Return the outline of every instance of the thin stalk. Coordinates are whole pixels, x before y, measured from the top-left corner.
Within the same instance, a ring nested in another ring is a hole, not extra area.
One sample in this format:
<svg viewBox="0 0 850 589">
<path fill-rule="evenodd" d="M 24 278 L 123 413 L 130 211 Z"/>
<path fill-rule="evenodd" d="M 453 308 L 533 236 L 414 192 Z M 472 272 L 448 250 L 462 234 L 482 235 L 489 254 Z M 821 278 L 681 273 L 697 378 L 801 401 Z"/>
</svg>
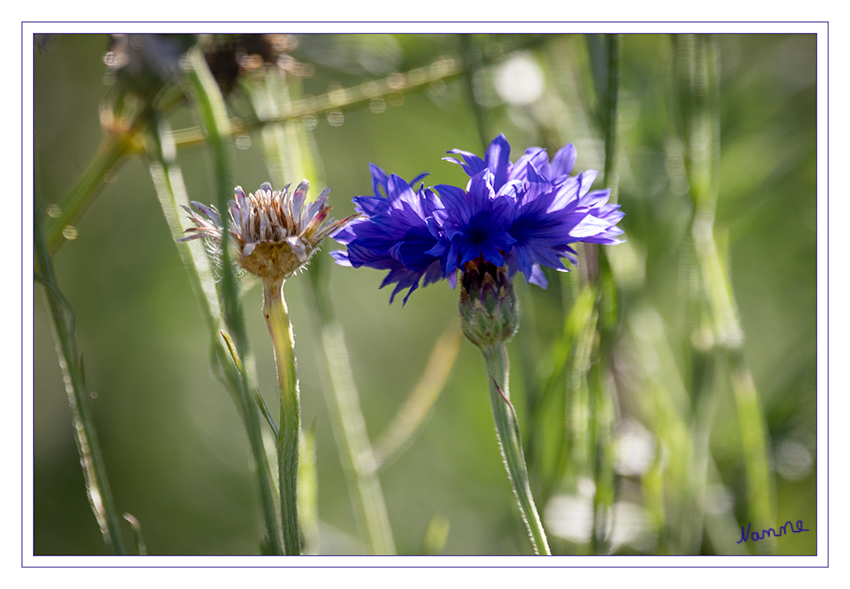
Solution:
<svg viewBox="0 0 850 589">
<path fill-rule="evenodd" d="M 321 337 L 324 365 L 321 373 L 329 375 L 331 383 L 324 383 L 323 389 L 331 416 L 331 424 L 361 537 L 365 536 L 372 553 L 390 555 L 396 552 L 392 532 L 373 453 L 353 376 L 350 360 L 341 324 L 335 317 L 326 289 L 314 283 L 318 281 L 317 270 L 321 260 L 316 260 L 309 272 L 310 280 L 305 282 L 313 299 L 314 320 Z"/>
<path fill-rule="evenodd" d="M 374 454 L 375 468 L 382 468 L 396 459 L 409 444 L 441 394 L 459 351 L 462 333 L 455 321 L 451 321 L 435 343 L 425 368 L 419 381 L 412 392 L 378 440 L 374 443 Z"/>
<path fill-rule="evenodd" d="M 50 223 L 46 229 L 48 249 L 51 255 L 55 255 L 64 242 L 64 231 L 66 227 L 75 225 L 93 201 L 102 185 L 106 174 L 117 166 L 125 155 L 143 152 L 148 148 L 145 143 L 147 124 L 152 121 L 156 122 L 158 113 L 168 112 L 184 100 L 183 89 L 177 85 L 166 86 L 153 103 L 146 103 L 137 111 L 130 115 L 116 114 L 112 107 L 118 107 L 117 111 L 122 111 L 127 94 L 119 94 L 116 101 L 110 105 L 109 100 L 104 99 L 101 108 L 101 120 L 104 132 L 97 151 L 66 195 L 59 203 L 60 212 L 58 217 Z"/>
<path fill-rule="evenodd" d="M 147 555 L 147 549 L 144 540 L 140 523 L 131 513 L 124 513 L 123 517 L 130 525 L 133 531 L 133 535 L 135 543 L 136 553 L 137 556 L 143 556 Z"/>
<path fill-rule="evenodd" d="M 527 526 L 535 554 L 551 555 L 546 536 L 534 502 L 529 483 L 529 479 L 523 452 L 517 417 L 509 398 L 509 362 L 506 348 L 502 342 L 480 346 L 485 362 L 489 386 L 491 403 L 499 444 L 512 486 L 517 499 L 521 514 Z"/>
<path fill-rule="evenodd" d="M 476 99 L 473 80 L 474 73 L 482 67 L 482 57 L 480 47 L 476 44 L 472 34 L 463 34 L 459 36 L 465 66 L 463 80 L 467 98 L 467 102 L 473 113 L 479 138 L 482 148 L 486 149 L 490 142 L 487 131 L 488 127 L 487 120 L 487 114 Z"/>
<path fill-rule="evenodd" d="M 610 188 L 611 192 L 610 202 L 614 203 L 617 201 L 618 181 L 616 166 L 618 127 L 619 67 L 621 48 L 621 34 L 607 35 L 607 55 L 608 59 L 606 93 L 604 111 L 605 133 L 605 154 L 603 186 Z"/>
<path fill-rule="evenodd" d="M 301 415 L 294 349 L 294 337 L 283 293 L 284 281 L 264 280 L 263 301 L 263 311 L 273 344 L 279 389 L 280 409 L 280 427 L 278 439 L 279 483 L 281 507 L 281 520 L 285 551 L 287 555 L 301 555 L 301 544 L 298 515 L 297 488 Z"/>
<path fill-rule="evenodd" d="M 716 204 L 719 193 L 720 142 L 720 56 L 716 40 L 711 36 L 675 36 L 674 40 L 679 87 L 678 98 L 682 114 L 682 134 L 686 149 L 686 170 L 694 207 L 691 234 L 700 281 L 697 295 L 704 302 L 706 351 L 712 354 L 716 363 L 730 362 L 730 373 L 742 441 L 747 485 L 747 511 L 752 521 L 773 521 L 775 509 L 773 488 L 768 463 L 768 437 L 756 389 L 743 353 L 744 338 L 727 265 L 719 254 L 714 223 Z M 775 552 L 776 544 L 773 538 L 755 545 L 760 552 Z M 716 386 L 711 394 L 720 394 Z M 704 460 L 701 469 L 708 463 Z"/>
<path fill-rule="evenodd" d="M 335 319 L 326 322 L 322 320 L 321 337 L 331 381 L 330 391 L 333 395 L 330 404 L 333 429 L 347 481 L 359 527 L 364 531 L 373 554 L 392 555 L 396 553 L 392 532 L 380 482 L 375 467 L 375 462 L 356 388 L 354 384 L 350 360 L 341 324 Z"/>
<path fill-rule="evenodd" d="M 606 288 L 614 283 L 605 247 L 589 246 L 597 254 L 598 268 L 594 273 L 594 288 L 598 293 L 595 304 L 599 314 L 599 345 L 594 347 L 593 354 L 594 375 L 590 398 L 592 406 L 590 416 L 594 433 L 591 442 L 594 446 L 593 476 L 594 480 L 593 522 L 590 546 L 592 555 L 606 550 L 606 531 L 609 527 L 607 520 L 611 516 L 615 493 L 613 463 L 612 431 L 616 417 L 612 389 L 603 383 L 611 364 L 611 351 L 617 319 L 615 288 Z M 611 190 L 610 202 L 616 202 L 618 189 L 617 155 L 619 86 L 619 65 L 621 49 L 621 34 L 605 35 L 605 67 L 596 75 L 601 78 L 596 85 L 599 104 L 599 119 L 603 128 L 605 148 L 603 185 Z"/>
<path fill-rule="evenodd" d="M 592 365 L 590 376 L 590 405 L 594 431 L 595 448 L 592 466 L 594 483 L 593 508 L 593 523 L 590 544 L 591 554 L 602 554 L 608 552 L 609 546 L 608 530 L 612 527 L 608 524 L 612 516 L 616 489 L 615 484 L 613 430 L 616 417 L 610 373 L 602 367 L 601 361 Z M 594 355 L 600 356 L 598 352 Z"/>
<path fill-rule="evenodd" d="M 230 171 L 230 164 L 224 139 L 228 131 L 228 124 L 223 97 L 200 51 L 194 49 L 190 54 L 191 67 L 186 75 L 194 104 L 206 130 L 209 143 L 213 150 L 218 210 L 225 211 L 233 189 Z M 267 544 L 274 554 L 285 554 L 275 506 L 274 488 L 263 442 L 260 417 L 252 397 L 252 388 L 247 375 L 247 371 L 239 371 L 238 388 L 239 402 L 257 471 L 261 503 L 266 530 Z M 230 257 L 228 245 L 230 237 L 229 232 L 223 231 L 221 249 L 222 256 L 220 290 L 224 319 L 236 348 L 238 355 L 242 358 L 248 357 L 248 347 L 243 314 L 239 298 L 238 285 Z"/>
<path fill-rule="evenodd" d="M 286 104 L 272 117 L 247 122 L 235 120 L 231 121 L 231 134 L 244 133 L 273 124 L 295 121 L 308 116 L 320 116 L 331 111 L 348 110 L 365 106 L 372 100 L 401 92 L 408 93 L 421 91 L 438 82 L 448 82 L 460 76 L 463 71 L 461 64 L 452 59 L 442 58 L 427 66 L 392 75 L 384 79 L 372 81 L 317 96 L 292 101 Z M 175 131 L 175 141 L 179 148 L 203 145 L 208 139 L 200 128 L 187 128 Z"/>
<path fill-rule="evenodd" d="M 103 137 L 96 153 L 84 169 L 60 204 L 60 214 L 46 228 L 46 243 L 50 254 L 54 255 L 65 241 L 63 232 L 67 226 L 76 224 L 79 219 L 92 202 L 103 182 L 104 175 L 112 169 L 131 148 L 131 140 L 129 136 L 107 133 Z"/>
<path fill-rule="evenodd" d="M 318 356 L 325 362 L 320 374 L 331 419 L 332 430 L 338 450 L 359 531 L 374 554 L 395 554 L 395 546 L 375 461 L 352 372 L 341 325 L 334 317 L 326 286 L 318 282 L 322 259 L 316 258 L 304 283 L 313 297 L 313 317 L 317 332 L 321 334 L 322 352 Z M 318 167 L 311 158 L 303 127 L 287 128 L 279 121 L 268 126 L 263 134 L 263 145 L 273 173 L 290 177 L 306 177 L 315 181 Z M 288 100 L 290 94 L 299 94 L 299 88 L 291 83 L 284 85 L 274 72 L 267 72 L 261 81 L 248 91 L 258 115 L 272 119 L 293 106 Z"/>
<path fill-rule="evenodd" d="M 96 434 L 93 418 L 89 409 L 81 358 L 78 354 L 75 341 L 73 314 L 65 298 L 59 290 L 51 259 L 43 236 L 39 211 L 36 206 L 34 216 L 34 225 L 36 268 L 36 278 L 43 283 L 52 317 L 57 351 L 73 416 L 75 437 L 86 482 L 87 495 L 105 543 L 117 555 L 127 555 L 119 527 L 120 517 L 115 509 L 104 462 Z"/>
</svg>

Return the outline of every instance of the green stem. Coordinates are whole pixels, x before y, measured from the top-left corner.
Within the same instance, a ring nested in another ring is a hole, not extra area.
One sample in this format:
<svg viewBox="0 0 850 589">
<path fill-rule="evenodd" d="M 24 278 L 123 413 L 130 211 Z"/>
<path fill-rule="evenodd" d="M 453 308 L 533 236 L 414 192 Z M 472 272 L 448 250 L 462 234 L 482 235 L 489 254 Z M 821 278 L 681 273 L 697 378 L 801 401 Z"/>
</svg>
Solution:
<svg viewBox="0 0 850 589">
<path fill-rule="evenodd" d="M 419 382 L 374 445 L 374 454 L 375 468 L 380 469 L 396 459 L 411 442 L 425 419 L 430 413 L 444 387 L 459 351 L 462 333 L 455 320 L 451 322 L 435 343 Z"/>
<path fill-rule="evenodd" d="M 330 386 L 323 386 L 331 416 L 331 423 L 360 533 L 367 537 L 372 553 L 378 555 L 392 555 L 396 553 L 392 532 L 374 457 L 354 380 L 342 326 L 335 317 L 326 289 L 313 282 L 318 280 L 318 266 L 310 269 L 310 279 L 306 283 L 313 297 L 315 314 L 319 329 L 326 363 L 324 372 L 330 376 Z M 316 259 L 317 266 L 321 261 Z"/>
<path fill-rule="evenodd" d="M 617 199 L 617 190 L 618 180 L 616 168 L 617 138 L 617 128 L 619 88 L 619 62 L 621 50 L 621 34 L 607 35 L 607 57 L 608 57 L 604 120 L 605 124 L 605 155 L 603 185 L 610 188 L 611 192 L 610 202 L 615 203 Z"/>
<path fill-rule="evenodd" d="M 595 304 L 599 312 L 599 345 L 594 347 L 592 357 L 594 366 L 590 399 L 592 406 L 590 414 L 593 432 L 591 442 L 594 446 L 593 475 L 595 487 L 593 506 L 593 522 L 590 546 L 592 555 L 606 551 L 607 519 L 611 516 L 615 494 L 613 462 L 612 431 L 616 417 L 614 407 L 613 393 L 606 384 L 607 372 L 600 367 L 609 367 L 611 363 L 610 352 L 615 336 L 617 298 L 613 288 L 605 288 L 613 283 L 606 248 L 595 247 L 599 266 L 595 274 L 594 289 L 599 293 Z M 619 67 L 621 48 L 621 34 L 606 35 L 606 60 L 604 94 L 599 97 L 605 141 L 604 173 L 603 184 L 611 190 L 610 202 L 617 202 L 618 182 L 616 161 L 618 129 Z"/>
<path fill-rule="evenodd" d="M 278 441 L 279 481 L 281 508 L 281 517 L 284 545 L 287 555 L 301 555 L 301 549 L 297 497 L 297 487 L 301 417 L 300 410 L 300 403 L 294 351 L 294 338 L 283 293 L 283 281 L 266 279 L 263 283 L 264 287 L 264 303 L 263 310 L 273 344 L 279 388 L 280 404 L 280 427 Z"/>
<path fill-rule="evenodd" d="M 517 416 L 509 400 L 509 361 L 504 343 L 499 342 L 494 344 L 480 346 L 483 355 L 488 376 L 491 403 L 500 447 L 523 519 L 527 526 L 535 553 L 547 555 L 551 554 L 545 533 L 532 496 L 521 441 Z"/>
<path fill-rule="evenodd" d="M 233 189 L 225 139 L 228 132 L 228 122 L 223 97 L 200 51 L 194 50 L 189 54 L 191 66 L 186 75 L 195 105 L 207 133 L 209 144 L 213 150 L 218 210 L 225 211 Z M 235 383 L 238 387 L 239 402 L 257 471 L 262 509 L 266 528 L 266 538 L 269 547 L 274 554 L 284 554 L 284 544 L 281 537 L 275 505 L 274 488 L 263 441 L 259 412 L 252 397 L 252 387 L 246 371 L 242 369 Z M 220 290 L 224 320 L 229 329 L 239 357 L 248 358 L 248 347 L 243 314 L 239 298 L 238 284 L 230 258 L 228 243 L 230 238 L 229 232 L 225 231 L 222 236 L 221 250 L 222 254 Z"/>
<path fill-rule="evenodd" d="M 317 256 L 308 274 L 309 280 L 305 281 L 314 301 L 316 331 L 321 334 L 323 352 L 318 355 L 326 364 L 319 374 L 331 418 L 331 424 L 359 531 L 368 543 L 373 554 L 395 554 L 395 546 L 374 457 L 354 382 L 342 328 L 333 316 L 332 306 L 327 296 L 327 281 L 320 285 L 318 280 L 323 260 Z M 316 162 L 311 156 L 306 133 L 301 125 L 293 126 L 275 122 L 264 129 L 263 143 L 271 171 L 280 177 L 275 180 L 282 183 L 287 175 L 291 178 L 305 177 L 318 183 Z M 291 109 L 290 94 L 300 95 L 300 87 L 290 81 L 286 83 L 274 72 L 266 72 L 249 93 L 259 117 L 272 119 L 279 116 L 280 112 Z M 302 515 L 302 523 L 306 531 L 309 521 Z"/>
<path fill-rule="evenodd" d="M 328 363 L 334 396 L 332 406 L 336 438 L 341 450 L 340 454 L 349 482 L 349 488 L 354 491 L 356 512 L 361 527 L 365 529 L 372 552 L 379 555 L 392 555 L 396 553 L 392 532 L 380 482 L 376 472 L 374 459 L 356 389 L 353 383 L 353 376 L 342 329 L 338 321 L 333 321 L 322 326 L 322 341 Z"/>
<path fill-rule="evenodd" d="M 737 310 L 728 267 L 721 258 L 715 235 L 714 217 L 719 190 L 720 146 L 720 57 L 716 39 L 711 36 L 674 36 L 679 78 L 679 103 L 682 110 L 683 137 L 686 155 L 686 170 L 694 207 L 691 231 L 701 289 L 697 294 L 707 307 L 704 323 L 708 337 L 706 350 L 715 356 L 714 362 L 721 364 L 729 359 L 731 378 L 744 451 L 744 463 L 747 481 L 747 510 L 751 521 L 774 521 L 775 499 L 768 462 L 768 437 L 755 385 L 744 357 L 744 336 Z M 764 553 L 776 552 L 776 542 L 772 539 L 756 544 L 757 551 Z M 720 390 L 716 386 L 711 394 L 718 395 Z"/>
<path fill-rule="evenodd" d="M 36 265 L 36 277 L 44 283 L 52 317 L 57 350 L 69 400 L 73 415 L 75 436 L 85 479 L 88 498 L 105 542 L 116 555 L 126 555 L 119 526 L 120 519 L 115 509 L 104 462 L 97 438 L 93 419 L 88 404 L 81 358 L 77 353 L 73 327 L 73 315 L 64 297 L 59 290 L 51 258 L 48 252 L 42 231 L 40 214 L 36 206 L 34 217 L 34 226 Z"/>
<path fill-rule="evenodd" d="M 467 96 L 467 103 L 473 112 L 477 130 L 482 148 L 486 149 L 490 142 L 487 131 L 488 127 L 487 120 L 487 114 L 476 99 L 475 94 L 473 80 L 473 75 L 482 65 L 482 59 L 480 47 L 476 45 L 472 34 L 463 34 L 459 36 L 464 62 L 464 71 L 463 80 L 465 89 Z"/>
<path fill-rule="evenodd" d="M 131 140 L 129 136 L 108 133 L 104 135 L 96 153 L 61 202 L 59 216 L 46 227 L 46 243 L 50 254 L 55 254 L 65 241 L 63 231 L 67 226 L 76 224 L 79 219 L 91 203 L 103 183 L 103 178 L 106 173 L 115 166 L 124 155 L 130 151 Z"/>
</svg>

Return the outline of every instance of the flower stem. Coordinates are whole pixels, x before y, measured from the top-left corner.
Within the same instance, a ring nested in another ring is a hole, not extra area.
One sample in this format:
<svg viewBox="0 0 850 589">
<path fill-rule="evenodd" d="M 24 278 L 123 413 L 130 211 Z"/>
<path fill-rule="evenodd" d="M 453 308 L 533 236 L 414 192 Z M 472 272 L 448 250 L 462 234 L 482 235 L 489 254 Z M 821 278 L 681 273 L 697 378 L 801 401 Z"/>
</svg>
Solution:
<svg viewBox="0 0 850 589">
<path fill-rule="evenodd" d="M 483 355 L 488 376 L 491 403 L 500 447 L 517 500 L 521 514 L 527 526 L 535 553 L 547 555 L 551 554 L 545 533 L 532 496 L 522 446 L 516 413 L 509 400 L 509 362 L 506 348 L 501 341 L 493 344 L 480 346 Z"/>
<path fill-rule="evenodd" d="M 233 189 L 230 173 L 230 164 L 224 139 L 229 128 L 223 97 L 200 51 L 195 50 L 190 53 L 191 66 L 186 75 L 196 108 L 205 128 L 213 154 L 216 173 L 216 187 L 219 210 L 225 211 Z M 252 386 L 248 379 L 247 371 L 243 370 L 234 382 L 238 387 L 239 402 L 257 471 L 261 503 L 269 549 L 275 554 L 284 554 L 284 547 L 280 534 L 274 499 L 274 488 L 262 436 L 260 417 L 252 397 Z M 248 357 L 248 348 L 244 317 L 239 299 L 238 286 L 228 249 L 229 233 L 224 231 L 222 238 L 222 256 L 220 290 L 220 299 L 225 323 L 229 329 L 239 356 L 244 359 Z"/>
<path fill-rule="evenodd" d="M 301 546 L 297 500 L 297 483 L 300 427 L 301 423 L 300 404 L 294 352 L 294 338 L 283 293 L 283 281 L 266 279 L 264 283 L 264 303 L 263 310 L 273 344 L 279 388 L 280 402 L 280 427 L 278 441 L 279 477 L 281 509 L 281 519 L 285 551 L 287 555 L 301 555 Z"/>
<path fill-rule="evenodd" d="M 375 555 L 395 554 L 395 545 L 373 453 L 352 372 L 341 324 L 335 319 L 328 293 L 327 276 L 321 273 L 322 258 L 316 255 L 308 272 L 310 280 L 304 281 L 314 302 L 312 315 L 317 333 L 321 334 L 322 352 L 318 355 L 324 362 L 324 369 L 319 374 L 331 418 L 331 424 L 360 534 Z M 311 156 L 308 137 L 302 125 L 286 127 L 282 121 L 264 127 L 263 144 L 271 172 L 280 176 L 277 181 L 284 182 L 286 177 L 304 177 L 318 182 L 320 162 Z M 276 73 L 267 71 L 249 93 L 258 116 L 271 120 L 291 108 L 290 95 L 301 95 L 300 86 L 291 80 L 285 82 Z M 301 520 L 306 536 L 308 522 L 303 512 Z"/>
</svg>

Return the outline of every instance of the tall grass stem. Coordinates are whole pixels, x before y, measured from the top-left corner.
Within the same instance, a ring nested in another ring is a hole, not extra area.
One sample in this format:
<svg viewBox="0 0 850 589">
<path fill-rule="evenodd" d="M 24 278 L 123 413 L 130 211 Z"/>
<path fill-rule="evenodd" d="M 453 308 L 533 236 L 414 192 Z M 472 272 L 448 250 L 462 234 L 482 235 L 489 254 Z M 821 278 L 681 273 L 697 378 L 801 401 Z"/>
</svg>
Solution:
<svg viewBox="0 0 850 589">
<path fill-rule="evenodd" d="M 196 49 L 190 52 L 190 68 L 186 75 L 197 112 L 204 126 L 213 155 L 218 210 L 225 211 L 233 190 L 227 146 L 225 142 L 228 132 L 228 122 L 223 97 L 200 51 Z M 239 371 L 238 387 L 239 401 L 257 471 L 261 503 L 266 530 L 266 538 L 269 548 L 276 554 L 285 554 L 275 506 L 274 489 L 263 443 L 259 413 L 252 398 L 251 387 L 246 371 Z M 228 245 L 230 236 L 228 231 L 223 231 L 221 247 L 222 262 L 221 267 L 220 294 L 224 319 L 240 357 L 247 358 L 248 346 L 243 315 L 239 297 L 239 290 Z"/>
<path fill-rule="evenodd" d="M 320 360 L 324 364 L 320 373 L 335 439 L 359 531 L 373 554 L 395 554 L 395 546 L 379 478 L 376 471 L 374 458 L 351 369 L 349 357 L 341 324 L 335 319 L 328 293 L 327 277 L 320 273 L 324 260 L 317 255 L 308 271 L 308 279 L 303 282 L 308 290 L 308 296 L 312 301 L 314 323 L 321 342 Z M 268 71 L 249 86 L 249 92 L 254 108 L 260 118 L 269 121 L 262 133 L 264 150 L 272 173 L 281 176 L 274 181 L 284 182 L 288 179 L 305 177 L 317 183 L 320 166 L 311 154 L 309 137 L 303 126 L 293 121 L 283 122 L 277 120 L 281 112 L 291 109 L 290 96 L 298 96 L 301 90 L 296 81 L 284 81 L 277 72 Z"/>
<path fill-rule="evenodd" d="M 73 312 L 59 289 L 51 258 L 44 238 L 38 201 L 34 208 L 34 233 L 36 266 L 35 271 L 37 279 L 43 283 L 53 322 L 53 330 L 64 382 L 73 416 L 75 437 L 86 484 L 87 495 L 105 543 L 117 556 L 126 554 L 119 525 L 121 520 L 115 508 L 106 470 L 89 405 L 89 399 L 86 390 L 81 356 L 78 352 L 75 338 Z"/>
</svg>

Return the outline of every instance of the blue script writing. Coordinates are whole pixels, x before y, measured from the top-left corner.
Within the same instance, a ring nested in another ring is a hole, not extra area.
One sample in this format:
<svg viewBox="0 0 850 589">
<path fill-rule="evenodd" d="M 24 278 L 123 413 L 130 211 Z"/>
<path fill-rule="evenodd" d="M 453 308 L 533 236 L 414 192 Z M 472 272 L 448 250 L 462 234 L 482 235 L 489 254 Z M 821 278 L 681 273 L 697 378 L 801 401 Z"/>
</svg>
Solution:
<svg viewBox="0 0 850 589">
<path fill-rule="evenodd" d="M 794 528 L 794 525 L 791 521 L 787 521 L 784 525 L 780 527 L 778 532 L 772 528 L 762 530 L 761 535 L 757 532 L 750 533 L 750 523 L 745 530 L 742 526 L 742 537 L 737 543 L 745 542 L 749 539 L 756 541 L 764 539 L 771 536 L 779 537 L 788 533 L 788 528 L 792 533 L 808 532 L 808 529 L 804 529 L 802 520 L 796 521 L 797 529 Z"/>
</svg>

